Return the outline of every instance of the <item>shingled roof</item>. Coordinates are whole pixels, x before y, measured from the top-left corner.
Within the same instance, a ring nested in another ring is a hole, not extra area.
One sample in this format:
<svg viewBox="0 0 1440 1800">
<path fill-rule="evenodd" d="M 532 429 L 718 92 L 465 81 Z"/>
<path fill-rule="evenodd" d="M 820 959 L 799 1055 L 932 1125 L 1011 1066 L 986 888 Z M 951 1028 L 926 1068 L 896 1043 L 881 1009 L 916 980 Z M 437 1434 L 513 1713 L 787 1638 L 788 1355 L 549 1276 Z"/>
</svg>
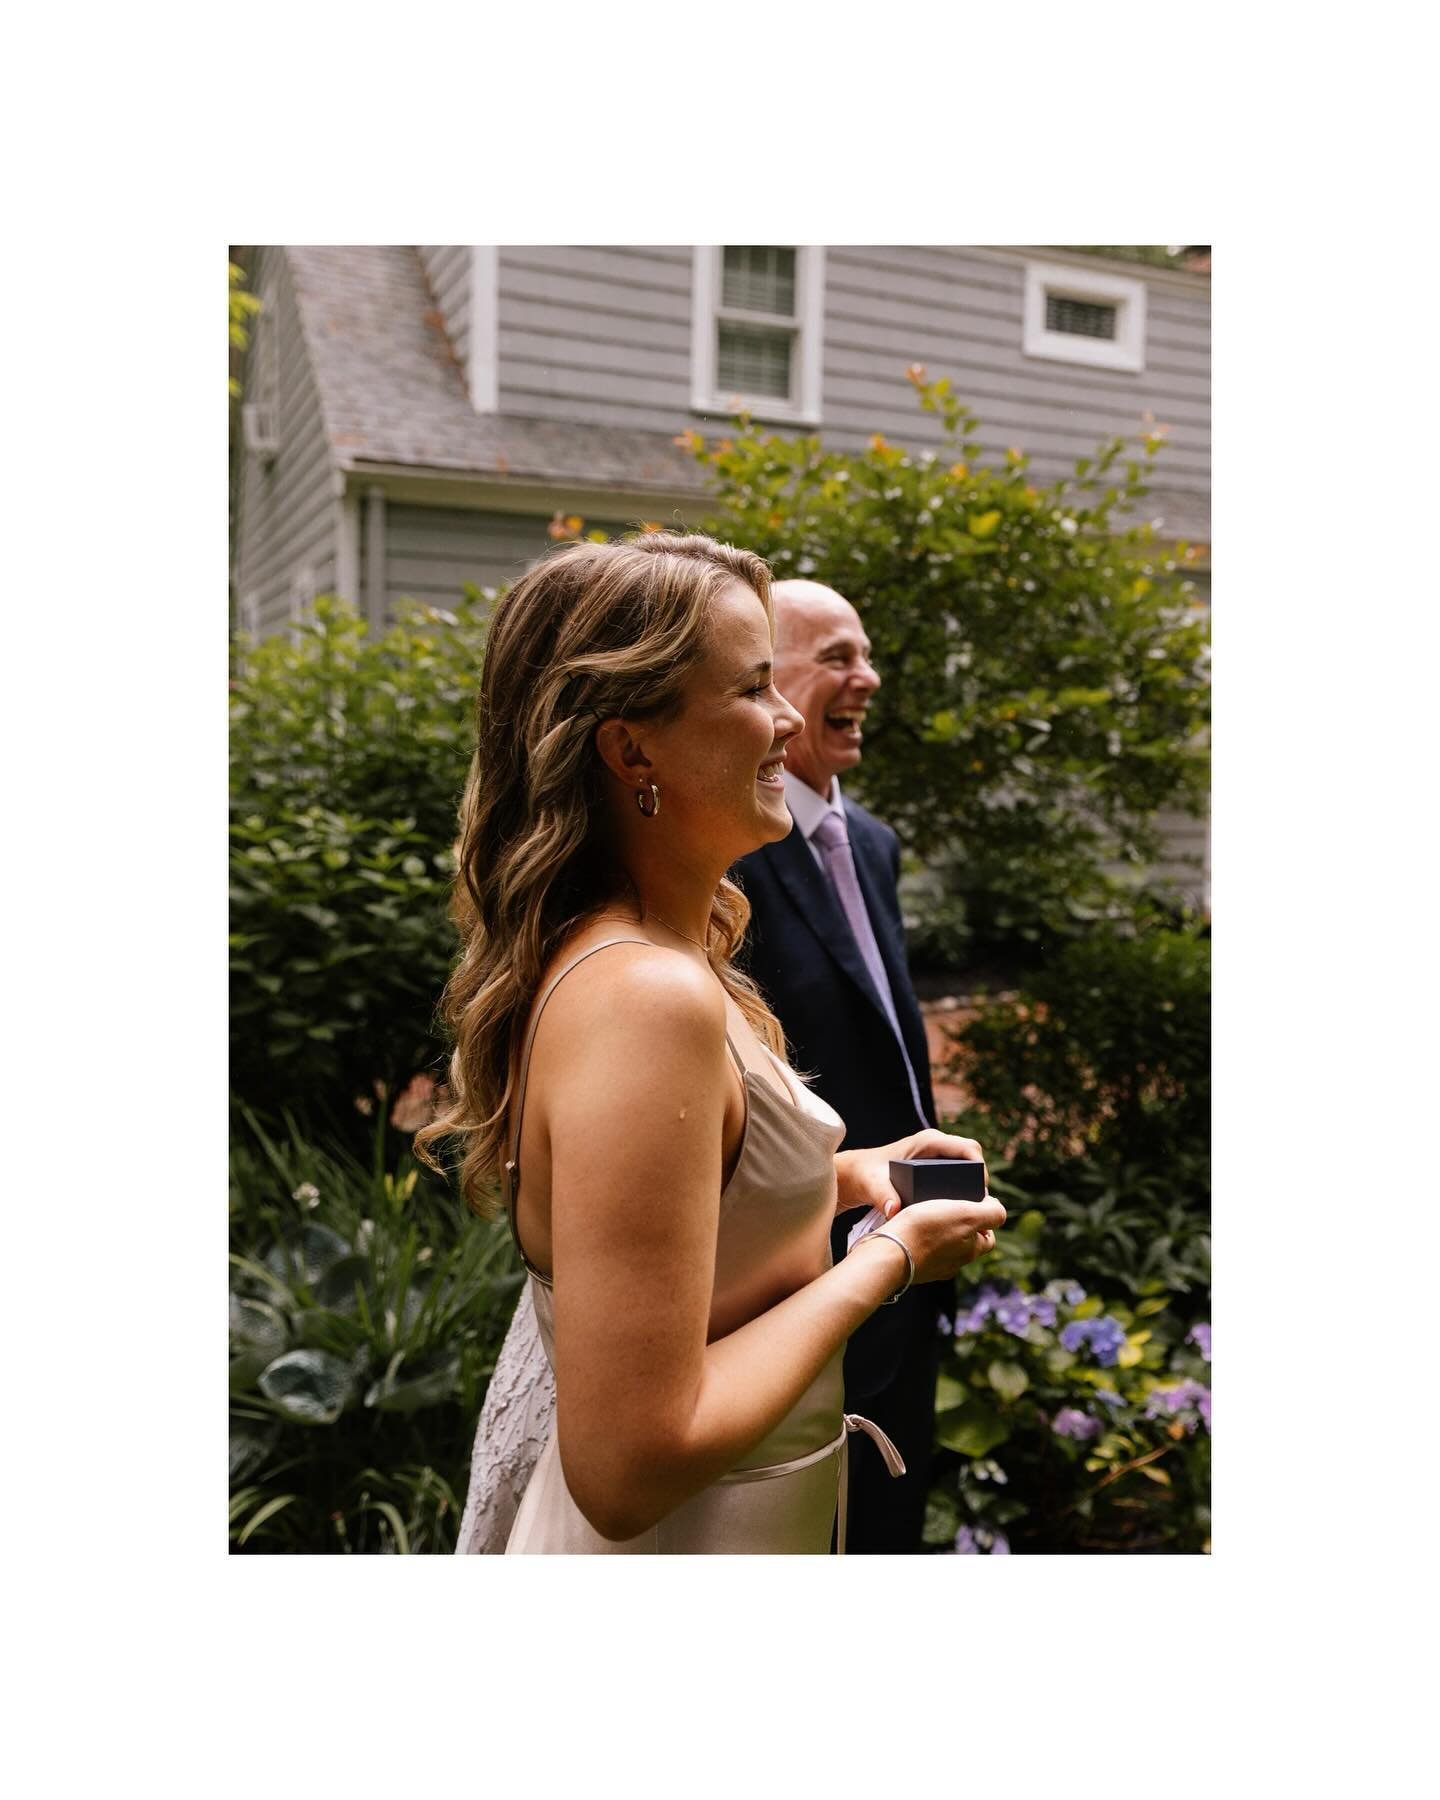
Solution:
<svg viewBox="0 0 1440 1800">
<path fill-rule="evenodd" d="M 665 493 L 703 490 L 700 468 L 664 433 L 475 412 L 461 368 L 426 285 L 418 252 L 411 246 L 292 247 L 286 249 L 329 440 L 338 466 L 359 470 L 369 465 L 420 469 Z"/>
</svg>

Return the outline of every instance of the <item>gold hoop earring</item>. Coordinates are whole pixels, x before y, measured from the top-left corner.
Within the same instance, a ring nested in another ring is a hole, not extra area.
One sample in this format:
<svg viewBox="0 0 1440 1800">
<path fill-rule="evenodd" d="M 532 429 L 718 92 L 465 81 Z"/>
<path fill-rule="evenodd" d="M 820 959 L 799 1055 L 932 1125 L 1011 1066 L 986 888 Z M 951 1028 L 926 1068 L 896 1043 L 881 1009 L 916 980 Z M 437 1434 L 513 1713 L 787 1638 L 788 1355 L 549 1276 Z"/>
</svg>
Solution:
<svg viewBox="0 0 1440 1800">
<path fill-rule="evenodd" d="M 658 788 L 653 782 L 647 785 L 651 799 L 648 808 L 645 800 L 646 788 L 637 789 L 635 795 L 637 806 L 642 815 L 647 818 L 653 818 L 658 814 L 660 803 L 660 797 Z"/>
</svg>

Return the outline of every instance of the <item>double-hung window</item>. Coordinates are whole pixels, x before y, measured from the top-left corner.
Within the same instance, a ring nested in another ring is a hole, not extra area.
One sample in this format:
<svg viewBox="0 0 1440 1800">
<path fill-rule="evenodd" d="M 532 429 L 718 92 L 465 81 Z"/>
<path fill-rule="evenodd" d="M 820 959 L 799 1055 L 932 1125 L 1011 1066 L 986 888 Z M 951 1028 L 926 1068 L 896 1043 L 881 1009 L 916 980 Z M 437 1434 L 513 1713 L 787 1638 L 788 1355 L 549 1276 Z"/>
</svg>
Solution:
<svg viewBox="0 0 1440 1800">
<path fill-rule="evenodd" d="M 819 424 L 823 307 L 823 247 L 813 246 L 697 246 L 694 255 L 694 313 L 692 329 L 692 404 L 697 411 L 729 413 L 741 409 L 764 421 Z"/>
</svg>

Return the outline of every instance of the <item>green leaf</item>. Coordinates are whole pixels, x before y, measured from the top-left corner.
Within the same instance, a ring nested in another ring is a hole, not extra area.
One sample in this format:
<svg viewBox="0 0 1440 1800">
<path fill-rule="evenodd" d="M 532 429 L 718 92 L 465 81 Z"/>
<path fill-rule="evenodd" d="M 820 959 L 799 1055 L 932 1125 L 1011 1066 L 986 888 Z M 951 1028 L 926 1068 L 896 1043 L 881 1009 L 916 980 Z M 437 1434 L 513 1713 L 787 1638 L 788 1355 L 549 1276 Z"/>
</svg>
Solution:
<svg viewBox="0 0 1440 1800">
<path fill-rule="evenodd" d="M 959 1407 L 970 1397 L 970 1391 L 966 1384 L 947 1372 L 941 1371 L 938 1378 L 936 1393 L 936 1413 L 949 1411 Z"/>
<path fill-rule="evenodd" d="M 411 1371 L 402 1380 L 396 1363 L 367 1391 L 363 1404 L 382 1412 L 408 1413 L 446 1401 L 455 1393 L 459 1378 L 460 1358 L 451 1354 L 424 1371 Z"/>
<path fill-rule="evenodd" d="M 229 1481 L 232 1487 L 243 1481 L 261 1465 L 274 1446 L 280 1431 L 279 1423 L 272 1421 L 265 1425 L 232 1421 L 229 1433 Z"/>
<path fill-rule="evenodd" d="M 410 1554 L 410 1544 L 408 1532 L 397 1508 L 389 1501 L 373 1501 L 368 1509 L 380 1512 L 388 1521 L 395 1539 L 397 1554 Z"/>
<path fill-rule="evenodd" d="M 992 1388 L 1004 1399 L 1012 1402 L 1018 1399 L 1029 1387 L 1029 1378 L 1024 1368 L 1013 1361 L 995 1360 L 990 1363 L 987 1370 L 987 1377 Z"/>
<path fill-rule="evenodd" d="M 260 1527 L 300 1497 L 291 1493 L 276 1496 L 269 1500 L 254 1513 L 239 1534 L 237 1542 L 241 1545 L 245 1544 L 256 1532 Z"/>
<path fill-rule="evenodd" d="M 336 1421 L 356 1392 L 356 1375 L 350 1365 L 329 1352 L 312 1348 L 291 1351 L 274 1360 L 259 1377 L 258 1388 L 286 1417 L 303 1424 L 328 1425 Z"/>
<path fill-rule="evenodd" d="M 992 1406 L 980 1399 L 971 1399 L 956 1411 L 937 1421 L 936 1438 L 943 1446 L 972 1457 L 984 1456 L 1010 1436 L 1010 1426 Z"/>
</svg>

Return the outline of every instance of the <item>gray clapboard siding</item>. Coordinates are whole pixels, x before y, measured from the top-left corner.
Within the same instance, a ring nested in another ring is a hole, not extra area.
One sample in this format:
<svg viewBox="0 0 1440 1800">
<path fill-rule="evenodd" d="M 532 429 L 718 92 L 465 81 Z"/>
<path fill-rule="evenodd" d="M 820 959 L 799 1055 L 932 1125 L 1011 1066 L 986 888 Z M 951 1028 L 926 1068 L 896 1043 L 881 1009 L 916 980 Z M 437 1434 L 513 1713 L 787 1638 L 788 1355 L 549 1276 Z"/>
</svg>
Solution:
<svg viewBox="0 0 1440 1800">
<path fill-rule="evenodd" d="M 1209 298 L 1147 282 L 1146 369 L 1138 373 L 1087 368 L 1031 358 L 1023 354 L 1024 268 L 1031 258 L 940 247 L 871 249 L 845 246 L 827 250 L 823 435 L 838 448 L 854 448 L 877 428 L 919 448 L 939 442 L 939 423 L 908 402 L 902 371 L 909 360 L 923 362 L 932 378 L 944 374 L 981 419 L 980 443 L 987 455 L 1014 443 L 1029 455 L 1035 472 L 1049 479 L 1110 435 L 1136 435 L 1146 412 L 1170 429 L 1154 473 L 1169 488 L 1209 500 Z"/>
<path fill-rule="evenodd" d="M 386 510 L 386 593 L 389 610 L 403 597 L 446 608 L 455 606 L 467 581 L 483 588 L 514 582 L 535 560 L 554 547 L 546 532 L 547 520 L 539 516 L 391 503 Z M 585 518 L 586 529 L 601 528 L 615 535 L 629 528 L 629 523 Z M 365 552 L 362 548 L 362 582 Z"/>
<path fill-rule="evenodd" d="M 270 465 L 243 450 L 236 497 L 235 588 L 242 601 L 254 597 L 261 634 L 281 628 L 290 620 L 293 583 L 307 569 L 314 593 L 333 587 L 335 578 L 335 512 L 331 457 L 317 389 L 302 334 L 288 262 L 283 248 L 259 247 L 251 273 L 251 289 L 262 301 L 241 375 L 245 399 L 265 398 L 266 373 L 273 368 L 279 449 Z"/>
<path fill-rule="evenodd" d="M 499 260 L 500 411 L 674 433 L 689 423 L 691 251 L 686 247 L 522 247 L 503 248 Z"/>
<path fill-rule="evenodd" d="M 1028 358 L 1022 353 L 1025 253 L 949 246 L 830 246 L 826 254 L 822 435 L 836 449 L 859 449 L 877 429 L 921 450 L 940 444 L 939 422 L 917 408 L 903 373 L 908 363 L 923 362 L 934 377 L 945 373 L 982 421 L 977 445 L 988 461 L 1014 443 L 1025 451 L 1038 478 L 1052 480 L 1110 436 L 1136 437 L 1150 420 L 1168 427 L 1166 445 L 1152 471 L 1156 485 L 1209 505 L 1209 294 L 1160 279 L 1147 280 L 1146 370 L 1136 374 Z M 519 415 L 673 433 L 697 418 L 690 405 L 691 253 L 689 247 L 523 247 L 505 248 L 499 257 L 500 410 Z M 1146 279 L 1139 266 L 1124 273 Z"/>
<path fill-rule="evenodd" d="M 1156 823 L 1165 841 L 1165 848 L 1161 858 L 1151 871 L 1152 877 L 1171 882 L 1195 904 L 1208 911 L 1210 905 L 1209 856 L 1210 837 L 1208 816 L 1196 817 L 1171 809 L 1165 809 L 1156 815 Z"/>
<path fill-rule="evenodd" d="M 442 316 L 453 349 L 464 368 L 469 366 L 471 303 L 470 277 L 472 254 L 470 246 L 417 246 L 428 284 Z"/>
</svg>

